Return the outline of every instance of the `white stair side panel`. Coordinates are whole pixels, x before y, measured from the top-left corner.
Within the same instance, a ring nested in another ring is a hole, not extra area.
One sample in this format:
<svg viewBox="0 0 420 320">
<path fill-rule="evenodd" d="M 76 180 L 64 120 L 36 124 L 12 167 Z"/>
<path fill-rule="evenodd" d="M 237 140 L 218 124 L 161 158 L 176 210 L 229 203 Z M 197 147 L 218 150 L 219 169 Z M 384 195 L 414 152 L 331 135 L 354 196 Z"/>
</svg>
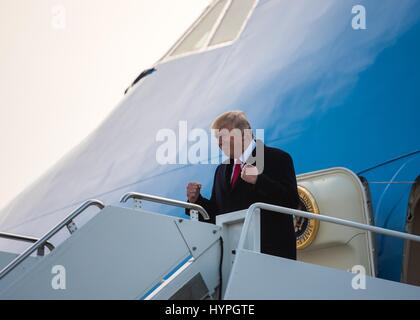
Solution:
<svg viewBox="0 0 420 320">
<path fill-rule="evenodd" d="M 229 299 L 353 299 L 420 299 L 420 287 L 413 286 L 372 277 L 366 275 L 366 289 L 354 289 L 352 284 L 355 274 L 341 270 L 320 266 L 240 249 L 237 255 L 229 280 L 224 298 Z"/>
<path fill-rule="evenodd" d="M 51 253 L 43 258 L 16 283 L 0 295 L 4 299 L 133 299 L 145 293 L 158 283 L 165 274 L 191 254 L 174 221 L 177 218 L 138 210 L 108 206 Z M 55 290 L 52 286 L 52 268 L 57 265 L 65 266 L 66 278 L 66 289 Z"/>
</svg>

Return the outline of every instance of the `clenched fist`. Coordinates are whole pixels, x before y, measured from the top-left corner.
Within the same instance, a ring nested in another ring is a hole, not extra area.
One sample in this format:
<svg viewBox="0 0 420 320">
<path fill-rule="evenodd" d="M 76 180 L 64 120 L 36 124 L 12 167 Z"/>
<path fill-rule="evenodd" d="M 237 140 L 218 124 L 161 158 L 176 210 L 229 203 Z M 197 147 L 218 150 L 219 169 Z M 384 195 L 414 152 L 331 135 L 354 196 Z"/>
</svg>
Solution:
<svg viewBox="0 0 420 320">
<path fill-rule="evenodd" d="M 200 194 L 201 186 L 201 184 L 193 182 L 187 184 L 187 197 L 189 202 L 194 203 L 196 202 Z"/>
<path fill-rule="evenodd" d="M 257 180 L 258 176 L 258 168 L 255 166 L 248 164 L 246 164 L 243 168 L 241 172 L 241 178 L 248 183 L 253 184 L 255 184 Z"/>
</svg>

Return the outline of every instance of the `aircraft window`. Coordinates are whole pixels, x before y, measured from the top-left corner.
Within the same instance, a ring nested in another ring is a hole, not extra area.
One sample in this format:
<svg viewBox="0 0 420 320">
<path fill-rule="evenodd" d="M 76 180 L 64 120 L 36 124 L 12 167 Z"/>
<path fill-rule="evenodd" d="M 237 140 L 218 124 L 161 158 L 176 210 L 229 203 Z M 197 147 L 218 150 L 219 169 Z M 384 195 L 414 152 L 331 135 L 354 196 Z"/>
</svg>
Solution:
<svg viewBox="0 0 420 320">
<path fill-rule="evenodd" d="M 187 36 L 178 46 L 171 54 L 171 56 L 179 55 L 187 52 L 194 51 L 198 50 L 202 48 L 207 44 L 212 32 L 214 26 L 227 3 L 229 0 L 224 0 L 218 2 L 202 19 L 198 24 Z"/>
<path fill-rule="evenodd" d="M 234 0 L 231 4 L 224 17 L 212 40 L 211 41 L 210 45 L 215 45 L 234 40 L 238 36 L 244 25 L 255 3 L 255 0 Z"/>
<path fill-rule="evenodd" d="M 256 4 L 257 0 L 219 0 L 209 9 L 205 12 L 181 40 L 169 52 L 168 57 L 174 57 L 189 53 L 200 52 L 206 49 L 223 44 L 228 44 L 235 40 L 244 28 L 248 18 Z"/>
</svg>

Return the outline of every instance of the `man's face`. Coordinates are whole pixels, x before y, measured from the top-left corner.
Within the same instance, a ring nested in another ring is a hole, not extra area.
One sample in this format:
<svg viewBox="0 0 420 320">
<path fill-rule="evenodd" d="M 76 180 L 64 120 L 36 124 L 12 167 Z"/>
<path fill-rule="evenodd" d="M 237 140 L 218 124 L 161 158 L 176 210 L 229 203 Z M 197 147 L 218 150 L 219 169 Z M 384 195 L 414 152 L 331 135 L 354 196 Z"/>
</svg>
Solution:
<svg viewBox="0 0 420 320">
<path fill-rule="evenodd" d="M 242 130 L 235 128 L 231 128 L 228 127 L 220 129 L 218 133 L 216 133 L 216 137 L 218 140 L 219 147 L 226 156 L 231 159 L 238 159 L 242 154 L 244 150 L 247 146 L 247 141 L 244 140 L 244 135 Z"/>
</svg>

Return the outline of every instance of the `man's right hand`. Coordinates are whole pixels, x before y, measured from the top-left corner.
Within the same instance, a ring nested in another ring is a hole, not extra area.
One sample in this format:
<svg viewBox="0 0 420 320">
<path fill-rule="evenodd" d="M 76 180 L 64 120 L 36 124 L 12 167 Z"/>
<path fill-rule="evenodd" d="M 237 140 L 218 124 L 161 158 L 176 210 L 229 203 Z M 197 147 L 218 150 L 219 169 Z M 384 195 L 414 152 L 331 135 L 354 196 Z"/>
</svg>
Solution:
<svg viewBox="0 0 420 320">
<path fill-rule="evenodd" d="M 193 182 L 187 184 L 187 197 L 189 202 L 194 203 L 196 202 L 200 194 L 201 186 L 201 184 Z"/>
</svg>

